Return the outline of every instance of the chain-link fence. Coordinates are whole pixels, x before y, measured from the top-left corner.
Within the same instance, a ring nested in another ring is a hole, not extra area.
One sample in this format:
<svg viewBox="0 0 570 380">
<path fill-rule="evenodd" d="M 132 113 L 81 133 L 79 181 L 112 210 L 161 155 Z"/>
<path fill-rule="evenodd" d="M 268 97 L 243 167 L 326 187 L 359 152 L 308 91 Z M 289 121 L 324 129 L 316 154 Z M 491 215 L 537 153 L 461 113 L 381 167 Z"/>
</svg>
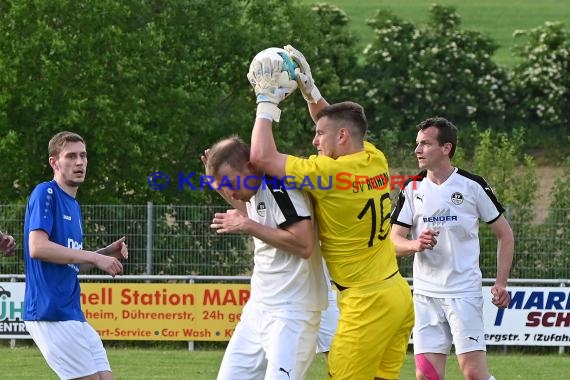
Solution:
<svg viewBox="0 0 570 380">
<path fill-rule="evenodd" d="M 146 274 L 159 275 L 216 275 L 233 276 L 250 274 L 252 263 L 252 241 L 247 235 L 218 235 L 209 228 L 214 212 L 226 210 L 225 206 L 172 206 L 147 204 L 149 205 L 82 205 L 85 238 L 83 248 L 90 249 L 102 248 L 122 236 L 126 236 L 129 249 L 129 260 L 125 262 L 125 274 L 132 275 Z M 510 278 L 563 279 L 570 278 L 570 209 L 559 209 L 545 210 L 543 221 L 537 221 L 535 217 L 536 209 L 508 209 L 507 214 L 516 238 L 515 260 Z M 18 241 L 17 255 L 0 259 L 0 274 L 19 274 L 24 272 L 22 245 L 25 205 L 0 206 L 0 229 L 12 234 Z M 485 278 L 495 278 L 497 240 L 490 228 L 482 222 L 480 231 L 481 249 L 481 269 Z M 412 258 L 404 258 L 399 261 L 402 273 L 406 278 L 412 275 Z"/>
<path fill-rule="evenodd" d="M 170 206 L 150 204 L 146 205 L 82 205 L 84 238 L 83 247 L 91 251 L 103 247 L 125 235 L 129 251 L 129 258 L 125 263 L 125 274 L 134 275 L 140 274 L 165 275 L 249 275 L 252 263 L 251 254 L 252 248 L 250 237 L 243 235 L 217 235 L 210 227 L 213 214 L 228 208 L 221 206 Z M 0 229 L 13 235 L 18 243 L 18 250 L 14 257 L 3 258 L 0 262 L 0 274 L 14 274 L 23 273 L 24 269 L 22 241 L 25 206 L 0 206 Z"/>
</svg>

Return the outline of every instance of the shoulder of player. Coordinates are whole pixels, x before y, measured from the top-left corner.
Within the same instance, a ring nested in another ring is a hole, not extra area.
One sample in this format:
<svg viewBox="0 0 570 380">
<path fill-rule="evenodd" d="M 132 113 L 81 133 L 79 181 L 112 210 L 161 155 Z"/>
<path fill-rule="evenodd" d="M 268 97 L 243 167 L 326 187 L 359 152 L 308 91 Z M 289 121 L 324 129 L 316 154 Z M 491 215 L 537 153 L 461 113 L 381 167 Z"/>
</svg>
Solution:
<svg viewBox="0 0 570 380">
<path fill-rule="evenodd" d="M 262 196 L 274 198 L 277 200 L 281 197 L 289 198 L 293 198 L 308 199 L 305 193 L 301 190 L 297 188 L 293 184 L 289 184 L 282 179 L 279 179 L 275 177 L 264 175 L 263 182 L 262 186 L 258 190 L 258 194 Z"/>
<path fill-rule="evenodd" d="M 312 155 L 308 157 L 303 157 L 289 156 L 286 167 L 286 175 L 301 178 L 311 177 L 316 175 L 324 176 L 337 170 L 338 166 L 337 160 L 327 156 L 319 155 Z"/>
<path fill-rule="evenodd" d="M 418 173 L 412 176 L 408 176 L 406 180 L 404 181 L 403 186 L 403 190 L 406 191 L 410 191 L 410 192 L 418 189 L 423 180 L 426 178 L 427 174 L 427 170 L 423 170 Z"/>
<path fill-rule="evenodd" d="M 53 182 L 51 181 L 47 181 L 45 182 L 39 183 L 33 190 L 31 194 L 30 193 L 30 198 L 33 197 L 38 197 L 50 195 L 54 193 L 57 189 Z"/>
<path fill-rule="evenodd" d="M 477 185 L 485 191 L 491 191 L 491 188 L 483 177 L 478 175 L 459 168 L 457 170 L 457 174 L 462 178 L 467 180 L 472 183 Z"/>
</svg>

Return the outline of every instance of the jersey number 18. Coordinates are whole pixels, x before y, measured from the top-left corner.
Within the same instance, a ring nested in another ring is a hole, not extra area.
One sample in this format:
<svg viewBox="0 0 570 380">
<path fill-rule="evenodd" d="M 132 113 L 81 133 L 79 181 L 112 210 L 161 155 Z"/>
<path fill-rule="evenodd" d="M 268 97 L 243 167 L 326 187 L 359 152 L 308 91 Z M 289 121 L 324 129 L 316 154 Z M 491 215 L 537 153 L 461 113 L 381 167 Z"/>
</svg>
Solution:
<svg viewBox="0 0 570 380">
<path fill-rule="evenodd" d="M 362 220 L 370 210 L 371 216 L 371 221 L 370 238 L 368 242 L 368 247 L 372 247 L 377 230 L 378 232 L 378 240 L 385 240 L 388 235 L 390 228 L 389 222 L 391 209 L 390 193 L 383 193 L 379 200 L 379 206 L 377 210 L 374 198 L 369 198 L 358 216 L 358 220 Z M 379 210 L 380 229 L 378 230 L 377 222 L 378 218 L 378 212 Z M 387 226 L 385 229 L 384 226 L 387 222 Z"/>
</svg>

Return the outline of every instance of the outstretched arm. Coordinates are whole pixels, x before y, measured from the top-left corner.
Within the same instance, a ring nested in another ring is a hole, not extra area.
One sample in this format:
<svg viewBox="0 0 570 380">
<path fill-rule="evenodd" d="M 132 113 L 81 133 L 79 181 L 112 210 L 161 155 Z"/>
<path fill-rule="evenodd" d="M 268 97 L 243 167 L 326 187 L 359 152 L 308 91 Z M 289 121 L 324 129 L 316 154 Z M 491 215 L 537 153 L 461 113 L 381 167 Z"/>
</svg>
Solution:
<svg viewBox="0 0 570 380">
<path fill-rule="evenodd" d="M 257 116 L 252 133 L 251 144 L 251 161 L 256 167 L 273 176 L 282 177 L 286 175 L 285 167 L 287 159 L 287 155 L 281 153 L 277 150 L 272 131 L 272 122 L 278 120 L 280 113 L 261 111 L 258 105 Z M 248 77 L 256 92 L 258 102 L 270 99 L 273 104 L 277 104 L 292 92 L 288 83 L 287 88 L 280 89 L 276 75 L 275 62 L 267 61 L 251 65 Z M 283 47 L 298 66 L 296 70 L 296 82 L 304 97 L 307 102 L 309 111 L 314 122 L 317 122 L 316 116 L 319 111 L 328 105 L 327 101 L 323 98 L 314 82 L 309 64 L 302 53 L 290 45 Z M 260 102 L 260 107 L 269 105 Z M 269 91 L 273 87 L 278 90 Z M 283 96 L 279 94 L 288 94 Z"/>
<path fill-rule="evenodd" d="M 329 104 L 322 96 L 319 101 L 316 103 L 307 102 L 308 109 L 312 119 L 315 124 L 316 124 L 317 120 L 316 116 L 320 110 L 329 105 Z"/>
<path fill-rule="evenodd" d="M 502 214 L 495 222 L 490 225 L 491 228 L 497 237 L 498 244 L 497 247 L 497 270 L 496 281 L 491 290 L 493 297 L 493 304 L 500 308 L 507 308 L 510 300 L 506 287 L 514 255 L 514 236 L 511 228 L 505 217 Z"/>
<path fill-rule="evenodd" d="M 255 167 L 269 175 L 281 178 L 286 175 L 285 167 L 286 165 L 287 155 L 279 152 L 277 149 L 272 132 L 272 121 L 266 118 L 261 117 L 257 117 L 254 126 L 252 133 L 251 142 L 250 161 Z"/>
<path fill-rule="evenodd" d="M 307 101 L 308 107 L 312 120 L 316 123 L 317 120 L 316 115 L 320 110 L 329 104 L 322 96 L 318 88 L 315 83 L 310 66 L 304 55 L 298 50 L 291 45 L 286 45 L 284 48 L 289 54 L 292 59 L 297 63 L 298 67 L 296 70 L 298 87 L 303 95 L 304 99 Z"/>
</svg>

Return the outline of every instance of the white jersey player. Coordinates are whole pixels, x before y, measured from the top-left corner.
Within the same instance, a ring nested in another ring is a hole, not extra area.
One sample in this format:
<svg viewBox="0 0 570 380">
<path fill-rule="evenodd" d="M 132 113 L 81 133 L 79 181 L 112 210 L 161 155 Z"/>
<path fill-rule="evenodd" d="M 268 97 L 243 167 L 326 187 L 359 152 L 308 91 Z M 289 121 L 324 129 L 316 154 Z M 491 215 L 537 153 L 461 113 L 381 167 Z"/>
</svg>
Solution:
<svg viewBox="0 0 570 380">
<path fill-rule="evenodd" d="M 481 177 L 453 167 L 450 162 L 456 148 L 457 128 L 444 118 L 430 118 L 419 124 L 415 152 L 422 172 L 412 181 L 408 181 L 401 192 L 395 209 L 392 214 L 392 229 L 391 236 L 399 256 L 414 254 L 413 275 L 415 322 L 413 333 L 416 362 L 416 375 L 418 379 L 443 379 L 445 375 L 445 363 L 453 343 L 464 378 L 493 379 L 489 372 L 486 360 L 483 318 L 482 276 L 479 266 L 480 247 L 478 233 L 479 221 L 487 222 L 497 236 L 498 246 L 497 250 L 498 264 L 496 281 L 492 289 L 494 305 L 503 308 L 508 306 L 509 296 L 506 287 L 514 250 L 514 240 L 511 228 L 503 215 L 504 211 L 488 184 Z M 411 231 L 411 239 L 407 238 Z"/>
<path fill-rule="evenodd" d="M 321 311 L 327 308 L 327 286 L 315 228 L 312 221 L 312 206 L 307 196 L 302 191 L 286 189 L 279 181 L 256 172 L 249 162 L 249 147 L 240 138 L 232 137 L 216 143 L 203 157 L 207 174 L 214 176 L 214 185 L 225 199 L 239 209 L 215 214 L 212 226 L 219 233 L 241 232 L 252 235 L 254 240 L 254 265 L 251 280 L 251 294 L 225 352 L 218 374 L 218 379 L 304 379 L 315 356 Z"/>
</svg>

